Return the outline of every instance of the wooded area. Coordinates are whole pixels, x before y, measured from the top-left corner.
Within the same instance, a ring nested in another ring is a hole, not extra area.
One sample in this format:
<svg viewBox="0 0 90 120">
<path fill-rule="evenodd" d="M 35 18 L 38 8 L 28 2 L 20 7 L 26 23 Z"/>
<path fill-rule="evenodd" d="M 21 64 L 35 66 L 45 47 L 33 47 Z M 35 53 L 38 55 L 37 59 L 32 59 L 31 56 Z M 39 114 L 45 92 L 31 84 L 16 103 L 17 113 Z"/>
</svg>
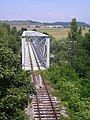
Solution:
<svg viewBox="0 0 90 120">
<path fill-rule="evenodd" d="M 21 40 L 20 35 L 22 34 L 22 30 L 17 32 L 16 28 L 14 26 L 11 30 L 10 27 L 8 24 L 0 24 L 0 99 L 0 120 L 24 120 L 28 119 L 24 111 L 25 107 L 27 107 L 28 101 L 30 101 L 30 97 L 29 99 L 30 94 L 34 93 L 34 89 L 33 85 L 30 80 L 30 73 L 25 71 L 22 71 L 21 66 Z"/>
<path fill-rule="evenodd" d="M 59 100 L 61 100 L 60 106 L 62 107 L 62 105 L 66 106 L 69 117 L 67 118 L 62 118 L 62 120 L 89 120 L 90 118 L 90 77 L 90 31 L 89 31 L 83 35 L 82 34 L 82 29 L 77 27 L 76 19 L 73 19 L 71 23 L 71 26 L 70 31 L 68 34 L 68 35 L 67 39 L 64 39 L 56 41 L 52 39 L 51 42 L 51 54 L 55 55 L 54 56 L 54 58 L 51 58 L 51 67 L 44 73 L 46 78 L 52 86 L 53 90 L 53 94 L 59 98 Z"/>
</svg>

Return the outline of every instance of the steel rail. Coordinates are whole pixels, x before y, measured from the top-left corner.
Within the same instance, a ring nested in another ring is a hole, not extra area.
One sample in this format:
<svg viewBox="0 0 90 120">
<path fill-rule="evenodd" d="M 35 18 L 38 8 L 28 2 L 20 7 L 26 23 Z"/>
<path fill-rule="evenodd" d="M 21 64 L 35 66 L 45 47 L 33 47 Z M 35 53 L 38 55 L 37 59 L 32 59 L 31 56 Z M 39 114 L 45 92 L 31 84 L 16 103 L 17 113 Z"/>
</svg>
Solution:
<svg viewBox="0 0 90 120">
<path fill-rule="evenodd" d="M 31 42 L 31 47 L 36 61 L 38 67 L 40 71 L 40 74 L 42 78 L 43 82 L 45 86 L 46 91 L 49 98 L 50 102 L 54 115 L 56 119 L 57 120 L 58 120 L 58 118 L 53 105 L 51 98 L 46 85 L 45 80 L 42 74 L 43 74 L 38 62 L 36 57 L 35 52 L 33 49 L 32 43 Z"/>
<path fill-rule="evenodd" d="M 34 85 L 35 83 L 35 74 L 34 73 L 32 61 L 31 56 L 30 52 L 31 53 L 28 41 L 27 40 L 28 52 L 29 52 L 29 56 L 31 67 L 31 72 L 33 79 Z M 39 114 L 39 120 L 41 120 L 41 117 L 39 107 L 39 103 L 37 94 L 36 92 L 36 97 L 37 101 L 36 99 L 38 112 Z"/>
</svg>

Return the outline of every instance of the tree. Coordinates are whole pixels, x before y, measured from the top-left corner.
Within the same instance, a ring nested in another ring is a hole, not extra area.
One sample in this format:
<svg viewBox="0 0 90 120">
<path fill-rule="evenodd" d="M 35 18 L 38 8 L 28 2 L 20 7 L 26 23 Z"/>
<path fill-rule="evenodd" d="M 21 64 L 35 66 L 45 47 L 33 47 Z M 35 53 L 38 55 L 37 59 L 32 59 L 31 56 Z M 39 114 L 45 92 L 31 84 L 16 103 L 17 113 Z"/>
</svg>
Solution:
<svg viewBox="0 0 90 120">
<path fill-rule="evenodd" d="M 8 44 L 9 36 L 8 32 L 6 28 L 1 26 L 0 29 L 0 47 L 4 46 L 2 47 L 8 47 Z"/>
<path fill-rule="evenodd" d="M 78 73 L 80 77 L 89 77 L 90 73 L 90 33 L 89 32 L 87 33 L 82 37 L 81 41 L 79 41 L 78 46 L 78 48 L 75 61 L 75 65 L 76 67 L 75 68 Z"/>
<path fill-rule="evenodd" d="M 0 26 L 0 120 L 27 120 L 26 114 L 25 114 L 24 110 L 30 100 L 29 96 L 34 93 L 34 88 L 30 80 L 30 73 L 27 72 L 22 70 L 21 68 L 20 59 L 20 49 L 21 45 L 17 30 L 14 28 L 11 30 L 7 24 L 5 24 Z"/>
<path fill-rule="evenodd" d="M 2 26 L 1 27 L 5 28 L 8 32 L 9 34 L 11 30 L 10 28 L 10 25 L 5 23 L 4 23 L 0 25 Z"/>
<path fill-rule="evenodd" d="M 17 28 L 16 27 L 12 27 L 11 32 L 13 34 L 17 33 Z"/>
<path fill-rule="evenodd" d="M 68 49 L 68 63 L 73 67 L 74 67 L 74 63 L 76 51 L 77 49 L 76 50 L 76 45 L 78 41 L 79 33 L 81 32 L 81 28 L 78 32 L 78 28 L 77 23 L 75 18 L 73 18 L 71 22 L 70 31 L 68 35 L 68 40 L 69 44 Z"/>
<path fill-rule="evenodd" d="M 20 32 L 19 30 L 18 33 L 20 36 L 21 36 L 23 32 L 23 31 L 27 31 L 27 28 L 21 28 Z"/>
</svg>

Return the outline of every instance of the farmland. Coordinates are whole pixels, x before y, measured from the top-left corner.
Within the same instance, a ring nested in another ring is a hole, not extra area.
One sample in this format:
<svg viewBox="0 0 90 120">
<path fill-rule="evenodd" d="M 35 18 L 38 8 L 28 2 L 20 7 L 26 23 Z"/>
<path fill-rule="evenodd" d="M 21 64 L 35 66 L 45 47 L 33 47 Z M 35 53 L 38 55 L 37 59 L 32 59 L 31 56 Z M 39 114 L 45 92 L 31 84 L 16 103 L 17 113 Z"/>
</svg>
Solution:
<svg viewBox="0 0 90 120">
<path fill-rule="evenodd" d="M 50 35 L 57 39 L 59 39 L 66 38 L 68 35 L 68 33 L 70 29 L 68 28 L 37 28 L 36 30 L 42 33 L 45 32 L 46 32 Z M 89 31 L 87 30 L 89 29 L 86 29 L 82 30 L 82 32 L 83 34 Z M 29 29 L 27 30 L 31 30 L 33 29 Z"/>
<path fill-rule="evenodd" d="M 37 31 L 42 33 L 45 32 L 57 39 L 64 38 L 66 38 L 68 34 L 69 28 L 38 28 L 32 27 L 28 28 L 27 25 L 14 25 L 12 26 L 11 24 L 11 28 L 14 27 L 16 27 L 18 31 L 19 30 L 22 28 L 27 28 L 27 30 L 31 30 L 36 29 Z"/>
<path fill-rule="evenodd" d="M 42 32 L 47 32 L 50 36 L 51 34 L 54 38 L 58 39 L 62 38 L 66 38 L 68 34 L 69 29 L 67 28 L 41 28 L 43 29 L 38 28 L 37 31 Z"/>
<path fill-rule="evenodd" d="M 66 38 L 68 34 L 69 28 L 35 28 L 33 27 L 29 28 L 25 25 L 18 26 L 15 25 L 15 28 L 16 26 L 18 31 L 19 30 L 22 28 L 27 28 L 27 30 L 31 30 L 36 29 L 37 31 L 42 33 L 45 32 L 57 39 L 64 38 Z M 11 28 L 14 27 L 14 26 L 11 26 Z"/>
<path fill-rule="evenodd" d="M 23 26 L 23 28 L 27 28 L 27 30 L 31 30 L 36 29 L 37 31 L 42 33 L 45 32 L 52 36 L 56 39 L 60 39 L 65 38 L 68 36 L 68 33 L 70 29 L 68 28 L 37 28 L 31 27 L 33 28 L 28 28 L 27 25 L 22 25 L 20 26 L 16 25 L 18 26 L 15 25 L 16 28 L 17 26 L 17 30 L 20 30 Z M 82 31 L 83 34 L 87 32 L 88 32 L 88 28 L 86 28 L 83 30 Z M 14 27 L 14 26 L 11 26 L 11 28 Z"/>
</svg>

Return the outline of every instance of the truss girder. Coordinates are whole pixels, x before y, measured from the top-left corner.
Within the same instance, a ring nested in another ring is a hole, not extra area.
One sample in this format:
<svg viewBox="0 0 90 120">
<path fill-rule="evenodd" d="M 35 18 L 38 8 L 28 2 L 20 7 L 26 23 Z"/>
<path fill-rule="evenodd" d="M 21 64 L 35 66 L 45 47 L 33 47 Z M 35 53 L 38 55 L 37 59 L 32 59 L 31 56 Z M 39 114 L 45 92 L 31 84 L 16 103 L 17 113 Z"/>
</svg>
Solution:
<svg viewBox="0 0 90 120">
<path fill-rule="evenodd" d="M 50 42 L 49 37 L 45 36 L 27 36 L 29 37 L 26 36 L 22 38 L 22 68 L 24 65 L 24 69 L 26 66 L 30 66 L 30 63 L 28 62 L 27 61 L 28 65 L 24 64 L 26 63 L 26 56 L 28 60 L 29 58 L 28 59 L 28 55 L 24 55 L 29 53 L 27 51 L 26 48 L 27 50 L 27 46 L 26 42 L 27 42 L 31 43 L 33 47 L 37 57 L 41 65 L 41 66 L 46 68 L 49 67 L 49 60 L 50 56 L 49 58 L 50 50 Z"/>
</svg>

